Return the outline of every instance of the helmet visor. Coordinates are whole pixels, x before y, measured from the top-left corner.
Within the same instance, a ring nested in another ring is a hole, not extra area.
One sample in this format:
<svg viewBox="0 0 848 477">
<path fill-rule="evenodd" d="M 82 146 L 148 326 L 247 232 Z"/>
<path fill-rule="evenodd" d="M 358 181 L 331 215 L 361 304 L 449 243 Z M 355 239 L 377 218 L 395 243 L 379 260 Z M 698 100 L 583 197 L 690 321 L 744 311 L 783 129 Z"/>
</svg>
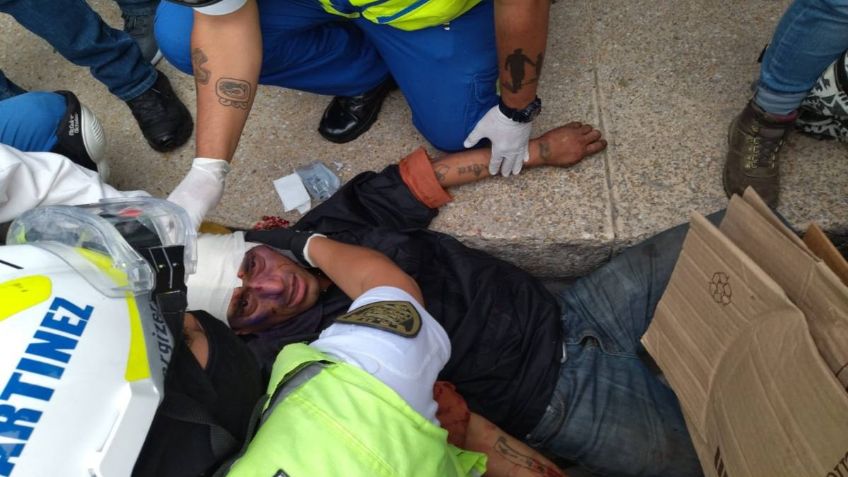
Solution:
<svg viewBox="0 0 848 477">
<path fill-rule="evenodd" d="M 154 271 L 136 250 L 155 245 L 183 245 L 185 249 L 184 265 L 187 273 L 193 273 L 196 259 L 196 235 L 184 210 L 165 200 L 145 197 L 104 200 L 98 203 L 78 206 L 53 206 L 38 208 L 23 214 L 11 224 L 7 237 L 7 244 L 33 244 L 45 248 L 53 249 L 93 285 L 107 296 L 123 296 L 123 291 L 131 291 L 136 295 L 152 291 L 155 285 Z M 61 253 L 52 243 L 59 243 L 75 248 L 94 252 L 111 262 L 110 268 L 118 269 L 128 277 L 128 283 L 118 286 L 77 254 Z"/>
</svg>

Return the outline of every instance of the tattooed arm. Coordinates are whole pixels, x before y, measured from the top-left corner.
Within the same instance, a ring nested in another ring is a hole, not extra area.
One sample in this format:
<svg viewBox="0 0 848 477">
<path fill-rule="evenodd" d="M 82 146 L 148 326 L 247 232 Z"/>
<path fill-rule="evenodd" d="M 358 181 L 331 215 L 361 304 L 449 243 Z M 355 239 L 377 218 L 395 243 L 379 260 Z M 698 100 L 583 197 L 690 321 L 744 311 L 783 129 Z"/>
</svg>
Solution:
<svg viewBox="0 0 848 477">
<path fill-rule="evenodd" d="M 192 61 L 195 77 L 197 97 L 197 113 L 196 156 L 231 160 L 238 144 L 240 136 L 249 114 L 255 94 L 262 60 L 262 43 L 257 6 L 255 0 L 249 0 L 241 9 L 227 15 L 215 16 L 195 12 L 191 41 Z"/>
<path fill-rule="evenodd" d="M 486 454 L 488 458 L 486 476 L 497 477 L 567 477 L 567 475 L 552 462 L 539 453 L 522 442 L 506 433 L 495 425 L 481 416 L 471 412 L 464 448 Z"/>
<path fill-rule="evenodd" d="M 531 133 L 531 121 L 539 111 L 538 106 L 527 110 L 523 115 L 516 115 L 516 111 L 524 110 L 533 104 L 543 64 L 547 35 L 550 0 L 494 0 L 494 17 L 501 97 L 499 102 L 481 116 L 462 144 L 468 149 L 486 137 L 492 144 L 488 166 L 491 174 L 501 173 L 505 177 L 519 173 L 529 157 L 528 143 Z"/>
<path fill-rule="evenodd" d="M 525 167 L 549 166 L 558 167 L 569 167 L 589 155 L 597 153 L 606 147 L 607 142 L 601 138 L 601 133 L 589 125 L 573 122 L 547 132 L 539 137 L 530 141 L 529 148 L 530 158 Z M 440 184 L 445 189 L 477 181 L 490 176 L 489 167 L 490 150 L 486 148 L 480 148 L 447 155 L 433 162 L 432 167 Z"/>
<path fill-rule="evenodd" d="M 499 64 L 501 68 L 500 74 L 501 96 L 506 105 L 515 109 L 524 109 L 535 97 L 543 63 L 547 37 L 550 0 L 496 0 L 494 5 L 495 11 L 495 27 Z"/>
</svg>

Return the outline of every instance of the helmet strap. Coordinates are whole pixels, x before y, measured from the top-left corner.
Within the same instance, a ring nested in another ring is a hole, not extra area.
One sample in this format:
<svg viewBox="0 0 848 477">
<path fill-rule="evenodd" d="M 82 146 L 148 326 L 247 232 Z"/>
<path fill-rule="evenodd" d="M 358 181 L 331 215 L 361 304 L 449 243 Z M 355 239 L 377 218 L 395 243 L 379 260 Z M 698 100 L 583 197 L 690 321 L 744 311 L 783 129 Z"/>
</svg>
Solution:
<svg viewBox="0 0 848 477">
<path fill-rule="evenodd" d="M 184 246 L 180 245 L 172 246 L 154 246 L 138 250 L 154 269 L 156 280 L 156 287 L 152 293 L 152 299 L 169 328 L 175 340 L 182 340 L 183 330 L 183 316 L 187 307 L 185 276 L 185 270 L 183 261 L 184 253 Z M 180 347 L 174 346 L 175 352 Z"/>
</svg>

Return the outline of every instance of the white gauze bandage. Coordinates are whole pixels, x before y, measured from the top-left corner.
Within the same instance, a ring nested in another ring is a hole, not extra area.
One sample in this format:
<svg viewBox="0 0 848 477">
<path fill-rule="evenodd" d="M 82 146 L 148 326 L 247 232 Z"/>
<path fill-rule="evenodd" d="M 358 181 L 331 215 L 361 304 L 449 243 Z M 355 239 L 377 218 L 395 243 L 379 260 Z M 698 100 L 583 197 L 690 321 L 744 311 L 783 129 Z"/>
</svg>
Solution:
<svg viewBox="0 0 848 477">
<path fill-rule="evenodd" d="M 197 241 L 197 263 L 196 272 L 187 278 L 187 301 L 189 310 L 204 310 L 223 322 L 228 324 L 227 317 L 227 310 L 235 288 L 242 285 L 241 279 L 237 275 L 245 253 L 259 244 L 244 241 L 244 232 L 237 232 L 230 234 L 200 234 Z"/>
</svg>

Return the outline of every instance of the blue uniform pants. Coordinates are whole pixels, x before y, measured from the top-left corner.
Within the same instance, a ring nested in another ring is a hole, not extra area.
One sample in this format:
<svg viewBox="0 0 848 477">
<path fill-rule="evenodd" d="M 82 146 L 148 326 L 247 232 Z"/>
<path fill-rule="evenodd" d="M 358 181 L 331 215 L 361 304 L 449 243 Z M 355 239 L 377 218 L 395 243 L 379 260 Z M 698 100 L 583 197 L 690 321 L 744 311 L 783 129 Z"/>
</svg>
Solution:
<svg viewBox="0 0 848 477">
<path fill-rule="evenodd" d="M 27 152 L 40 152 L 51 151 L 57 142 L 56 130 L 67 109 L 65 98 L 58 94 L 50 92 L 31 92 L 22 94 L 6 99 L 0 100 L 0 144 L 8 145 Z"/>
<path fill-rule="evenodd" d="M 437 148 L 447 151 L 462 150 L 465 138 L 480 118 L 497 103 L 496 84 L 498 71 L 492 1 L 487 0 L 448 24 L 415 31 L 404 31 L 385 25 L 377 25 L 363 18 L 348 20 L 324 11 L 317 0 L 258 0 L 263 46 L 263 61 L 259 82 L 319 94 L 345 96 L 358 95 L 375 87 L 391 73 L 410 105 L 414 125 Z M 165 57 L 180 70 L 192 74 L 189 43 L 194 14 L 190 8 L 162 1 L 157 12 L 155 31 L 158 43 Z"/>
</svg>

